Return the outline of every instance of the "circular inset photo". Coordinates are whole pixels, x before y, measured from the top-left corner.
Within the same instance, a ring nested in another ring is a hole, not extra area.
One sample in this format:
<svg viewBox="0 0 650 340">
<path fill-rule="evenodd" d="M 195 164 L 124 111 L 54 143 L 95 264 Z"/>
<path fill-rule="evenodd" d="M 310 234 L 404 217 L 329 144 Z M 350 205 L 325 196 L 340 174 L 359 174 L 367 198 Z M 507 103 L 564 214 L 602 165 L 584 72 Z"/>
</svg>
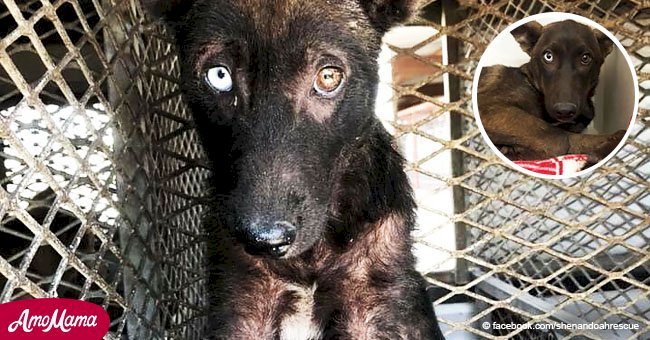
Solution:
<svg viewBox="0 0 650 340">
<path fill-rule="evenodd" d="M 631 61 L 620 42 L 602 26 L 584 17 L 566 13 L 545 13 L 525 18 L 508 27 L 492 41 L 481 58 L 474 77 L 473 90 L 473 109 L 481 133 L 495 153 L 512 167 L 530 175 L 547 178 L 567 178 L 584 174 L 602 165 L 622 147 L 636 117 L 638 98 L 637 78 Z"/>
</svg>

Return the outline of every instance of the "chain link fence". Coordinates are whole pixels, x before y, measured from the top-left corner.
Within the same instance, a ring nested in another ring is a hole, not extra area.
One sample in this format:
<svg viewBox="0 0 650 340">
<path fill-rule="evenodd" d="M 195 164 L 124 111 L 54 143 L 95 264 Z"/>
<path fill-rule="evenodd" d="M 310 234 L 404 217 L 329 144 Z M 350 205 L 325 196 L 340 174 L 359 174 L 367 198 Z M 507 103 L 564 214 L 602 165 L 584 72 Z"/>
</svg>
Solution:
<svg viewBox="0 0 650 340">
<path fill-rule="evenodd" d="M 429 68 L 428 74 L 414 82 L 392 83 L 392 104 L 398 109 L 403 103 L 428 105 L 418 119 L 392 119 L 391 128 L 402 146 L 411 137 L 434 146 L 410 159 L 406 172 L 428 182 L 428 192 L 446 193 L 451 209 L 436 209 L 436 203 L 419 194 L 421 220 L 416 235 L 419 251 L 436 253 L 434 257 L 421 257 L 421 271 L 433 285 L 432 296 L 447 338 L 499 338 L 650 339 L 650 100 L 647 92 L 650 87 L 650 7 L 644 1 L 440 1 L 423 4 L 422 13 L 412 24 L 429 29 L 415 43 L 390 47 L 394 56 L 388 63 L 407 57 Z M 107 309 L 112 321 L 107 339 L 199 339 L 205 322 L 204 238 L 200 226 L 203 186 L 207 171 L 192 122 L 180 96 L 178 67 L 171 38 L 160 25 L 150 22 L 137 0 L 3 0 L 0 4 L 0 302 L 37 297 L 56 296 L 88 300 Z M 605 166 L 579 179 L 549 180 L 527 177 L 501 163 L 483 141 L 472 115 L 470 89 L 474 71 L 484 48 L 499 31 L 522 17 L 546 11 L 567 11 L 589 17 L 616 34 L 632 58 L 640 83 L 640 111 L 627 144 Z M 638 324 L 639 330 L 571 331 L 496 330 L 480 327 L 486 321 L 545 324 L 554 322 Z M 432 243 L 429 236 L 442 232 L 453 235 L 454 247 Z M 444 312 L 446 306 L 462 303 L 472 307 L 460 318 Z M 440 47 L 439 57 L 422 57 L 421 48 L 431 44 Z M 429 166 L 443 159 L 450 164 L 447 170 Z"/>
<path fill-rule="evenodd" d="M 201 332 L 205 307 L 202 270 L 203 246 L 199 225 L 201 204 L 196 200 L 207 172 L 200 166 L 198 145 L 179 94 L 177 66 L 169 38 L 161 28 L 150 24 L 137 1 L 7 1 L 0 3 L 0 168 L 0 302 L 53 295 L 95 302 L 108 310 L 111 321 L 108 339 L 198 339 Z"/>
</svg>

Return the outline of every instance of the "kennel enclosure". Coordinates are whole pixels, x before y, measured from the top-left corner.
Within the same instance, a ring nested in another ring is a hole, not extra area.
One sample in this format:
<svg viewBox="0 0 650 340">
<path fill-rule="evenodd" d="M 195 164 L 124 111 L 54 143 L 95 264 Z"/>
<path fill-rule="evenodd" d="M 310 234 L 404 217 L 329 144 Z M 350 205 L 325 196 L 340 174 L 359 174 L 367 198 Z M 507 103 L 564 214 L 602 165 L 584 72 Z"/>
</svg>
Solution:
<svg viewBox="0 0 650 340">
<path fill-rule="evenodd" d="M 498 338 L 650 339 L 650 78 L 650 8 L 645 1 L 610 0 L 578 1 L 445 1 L 425 2 L 410 27 L 420 27 L 421 36 L 405 44 L 389 43 L 390 58 L 384 60 L 396 70 L 400 64 L 424 67 L 428 72 L 408 78 L 395 74 L 389 88 L 396 115 L 421 107 L 414 115 L 393 117 L 387 123 L 404 151 L 419 143 L 419 153 L 407 153 L 407 173 L 423 183 L 418 192 L 420 223 L 414 234 L 422 255 L 419 268 L 434 288 L 429 290 L 447 338 Z M 3 0 L 0 4 L 0 302 L 49 296 L 83 299 L 106 307 L 112 322 L 107 339 L 200 339 L 206 318 L 203 232 L 200 227 L 205 181 L 209 172 L 178 85 L 179 71 L 174 47 L 167 31 L 144 12 L 139 0 Z M 478 60 L 490 40 L 506 26 L 528 15 L 550 11 L 570 12 L 588 17 L 610 30 L 625 47 L 632 60 L 639 83 L 639 111 L 626 144 L 607 164 L 582 178 L 549 181 L 524 175 L 503 164 L 483 142 L 471 109 L 471 85 Z M 522 323 L 614 323 L 639 325 L 637 330 L 497 330 L 483 327 L 484 322 Z M 451 245 L 431 243 L 441 233 L 452 239 Z M 450 208 L 441 208 L 441 196 Z"/>
</svg>

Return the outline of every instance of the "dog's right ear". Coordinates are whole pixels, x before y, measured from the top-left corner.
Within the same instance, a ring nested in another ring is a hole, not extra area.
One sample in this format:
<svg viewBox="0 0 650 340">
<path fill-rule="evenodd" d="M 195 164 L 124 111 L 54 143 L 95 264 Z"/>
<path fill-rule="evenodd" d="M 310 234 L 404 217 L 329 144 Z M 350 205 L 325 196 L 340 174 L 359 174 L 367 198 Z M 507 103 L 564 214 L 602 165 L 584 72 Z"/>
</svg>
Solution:
<svg viewBox="0 0 650 340">
<path fill-rule="evenodd" d="M 607 56 L 613 49 L 613 41 L 609 39 L 610 38 L 599 30 L 594 28 L 593 30 L 595 38 L 597 39 L 603 58 Z"/>
<path fill-rule="evenodd" d="M 531 21 L 510 31 L 515 39 L 520 45 L 523 51 L 529 54 L 533 47 L 535 45 L 541 34 L 543 27 L 542 25 L 535 21 Z"/>
<path fill-rule="evenodd" d="M 195 0 L 140 0 L 145 10 L 157 19 L 162 19 L 168 24 L 172 25 L 178 21 L 182 15 L 188 11 L 194 1 Z"/>
</svg>

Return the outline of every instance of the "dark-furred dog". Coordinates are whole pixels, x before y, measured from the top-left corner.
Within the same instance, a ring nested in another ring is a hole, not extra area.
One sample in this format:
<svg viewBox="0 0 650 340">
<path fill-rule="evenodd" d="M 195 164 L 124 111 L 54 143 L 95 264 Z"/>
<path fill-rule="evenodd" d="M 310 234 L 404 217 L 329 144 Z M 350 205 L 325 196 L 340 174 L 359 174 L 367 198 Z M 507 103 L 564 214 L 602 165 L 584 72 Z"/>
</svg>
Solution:
<svg viewBox="0 0 650 340">
<path fill-rule="evenodd" d="M 390 27 L 406 20 L 415 11 L 416 1 L 360 0 L 304 1 L 220 0 L 171 1 L 149 0 L 144 2 L 167 23 L 174 33 L 179 48 L 184 92 L 214 171 L 211 183 L 213 202 L 205 224 L 210 236 L 210 281 L 213 307 L 207 339 L 349 339 L 353 340 L 400 339 L 442 339 L 423 278 L 414 269 L 410 232 L 414 224 L 414 203 L 401 158 L 391 143 L 391 139 L 373 113 L 378 74 L 377 59 L 382 36 Z"/>
<path fill-rule="evenodd" d="M 530 56 L 530 61 L 520 67 L 495 66 L 483 68 L 480 75 L 477 95 L 478 109 L 482 123 L 491 141 L 511 160 L 545 159 L 566 154 L 585 154 L 589 156 L 588 162 L 594 164 L 606 157 L 618 144 L 626 132 L 622 130 L 610 135 L 593 135 L 581 134 L 594 117 L 593 95 L 598 82 L 601 66 L 612 49 L 613 42 L 601 32 L 571 20 L 566 20 L 543 26 L 533 20 L 515 29 L 511 33 L 524 51 Z"/>
</svg>

